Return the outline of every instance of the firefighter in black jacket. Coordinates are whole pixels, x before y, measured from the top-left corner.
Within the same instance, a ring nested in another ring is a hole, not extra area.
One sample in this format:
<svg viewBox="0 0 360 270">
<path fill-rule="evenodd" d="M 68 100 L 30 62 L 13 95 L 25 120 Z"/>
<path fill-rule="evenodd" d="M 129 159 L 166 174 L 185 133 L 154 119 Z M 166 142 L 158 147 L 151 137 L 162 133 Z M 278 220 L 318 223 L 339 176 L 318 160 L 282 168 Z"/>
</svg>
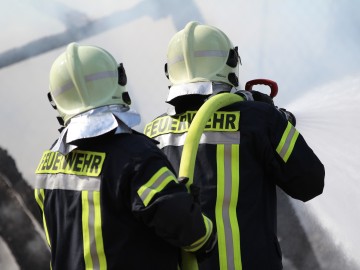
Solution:
<svg viewBox="0 0 360 270">
<path fill-rule="evenodd" d="M 216 226 L 218 238 L 217 252 L 213 252 L 211 257 L 198 261 L 199 270 L 273 270 L 282 269 L 282 256 L 277 238 L 276 203 L 276 185 L 283 189 L 287 194 L 296 199 L 307 201 L 322 193 L 324 184 L 324 167 L 302 136 L 295 128 L 294 118 L 287 120 L 283 113 L 270 103 L 251 101 L 251 92 L 241 93 L 246 100 L 229 105 L 215 112 L 209 119 L 201 136 L 197 152 L 193 182 L 199 189 L 199 197 L 204 213 L 211 218 Z M 166 73 L 171 83 L 167 102 L 173 105 L 172 109 L 146 125 L 143 133 L 159 141 L 159 146 L 178 172 L 182 153 L 187 133 L 196 113 L 202 104 L 219 93 L 228 92 L 235 92 L 238 85 L 238 70 L 240 59 L 236 48 L 222 31 L 211 26 L 190 22 L 170 40 L 167 55 Z M 252 97 L 258 98 L 258 93 Z M 291 114 L 285 111 L 285 116 Z"/>
<path fill-rule="evenodd" d="M 130 98 L 125 88 L 126 82 L 126 75 L 122 64 L 118 65 L 115 60 L 107 51 L 95 46 L 81 46 L 72 42 L 53 64 L 50 73 L 50 91 L 48 95 L 52 104 L 58 111 L 64 125 L 59 138 L 49 150 L 45 151 L 36 170 L 35 197 L 42 212 L 45 235 L 51 251 L 51 270 L 108 269 L 150 269 L 177 270 L 180 263 L 180 249 L 201 254 L 208 252 L 216 241 L 212 229 L 212 222 L 200 212 L 200 207 L 182 184 L 178 183 L 172 167 L 164 155 L 157 147 L 153 140 L 130 129 L 140 121 L 140 116 L 129 108 Z"/>
</svg>

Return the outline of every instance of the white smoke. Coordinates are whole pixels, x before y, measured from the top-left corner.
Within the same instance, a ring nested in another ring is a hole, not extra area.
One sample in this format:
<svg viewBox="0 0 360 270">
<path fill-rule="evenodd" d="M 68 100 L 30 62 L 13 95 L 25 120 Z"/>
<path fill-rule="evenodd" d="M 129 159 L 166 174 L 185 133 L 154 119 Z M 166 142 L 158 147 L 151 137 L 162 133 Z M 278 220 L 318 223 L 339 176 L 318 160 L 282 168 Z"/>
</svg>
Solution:
<svg viewBox="0 0 360 270">
<path fill-rule="evenodd" d="M 360 235 L 357 230 L 360 223 L 360 176 L 358 171 L 360 159 L 360 123 L 358 119 L 360 112 L 360 74 L 345 78 L 314 89 L 302 97 L 287 106 L 297 117 L 297 128 L 304 136 L 309 144 L 324 164 L 326 173 L 324 194 L 306 204 L 306 209 L 303 204 L 296 204 L 300 214 L 307 220 L 306 215 L 307 210 L 315 219 L 329 234 L 333 241 L 338 247 L 340 252 L 355 260 L 360 266 Z M 303 226 L 311 231 L 310 225 L 304 222 Z M 330 259 L 325 257 L 321 259 L 324 262 Z"/>
<path fill-rule="evenodd" d="M 63 42 L 72 29 L 85 25 L 90 21 L 100 21 L 95 30 L 79 40 L 74 35 L 74 40 L 82 44 L 93 44 L 103 47 L 113 54 L 118 61 L 124 62 L 129 81 L 128 87 L 134 106 L 142 115 L 143 121 L 137 130 L 141 131 L 144 124 L 167 109 L 165 102 L 168 84 L 163 71 L 167 44 L 172 35 L 190 20 L 196 20 L 214 25 L 226 32 L 239 49 L 243 64 L 240 70 L 240 79 L 243 85 L 249 80 L 257 78 L 266 78 L 278 81 L 279 93 L 275 100 L 277 105 L 292 110 L 298 120 L 298 128 L 310 145 L 319 156 L 326 168 L 326 182 L 324 194 L 309 203 L 296 205 L 299 213 L 304 219 L 304 227 L 310 231 L 308 212 L 328 231 L 334 242 L 352 259 L 360 258 L 359 235 L 356 228 L 360 225 L 359 209 L 360 187 L 358 173 L 360 154 L 357 138 L 359 131 L 359 122 L 354 118 L 358 115 L 360 62 L 359 45 L 360 2 L 349 0 L 324 2 L 311 0 L 297 1 L 275 1 L 259 0 L 252 1 L 214 0 L 203 1 L 199 0 L 105 0 L 98 2 L 63 0 L 52 1 L 40 0 L 2 0 L 0 4 L 0 24 L 2 28 L 2 41 L 0 45 L 0 59 L 3 52 L 17 49 L 28 55 L 34 53 L 26 45 L 40 39 L 34 49 L 44 48 L 43 53 L 0 69 L 0 146 L 6 149 L 13 156 L 25 178 L 31 183 L 34 170 L 43 150 L 47 149 L 57 136 L 56 112 L 52 110 L 46 99 L 49 69 L 54 59 L 64 48 L 65 44 L 49 49 L 46 37 L 58 38 Z M 319 251 L 319 260 L 325 262 Z"/>
</svg>

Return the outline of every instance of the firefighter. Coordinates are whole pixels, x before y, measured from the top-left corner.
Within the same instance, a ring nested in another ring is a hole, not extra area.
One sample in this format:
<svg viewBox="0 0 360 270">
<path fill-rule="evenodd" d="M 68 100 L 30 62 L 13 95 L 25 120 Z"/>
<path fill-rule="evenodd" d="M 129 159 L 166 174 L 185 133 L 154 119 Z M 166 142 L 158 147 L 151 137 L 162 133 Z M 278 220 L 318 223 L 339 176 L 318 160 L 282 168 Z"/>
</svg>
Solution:
<svg viewBox="0 0 360 270">
<path fill-rule="evenodd" d="M 130 108 L 130 97 L 126 90 L 127 78 L 123 64 L 118 65 L 113 56 L 100 47 L 70 43 L 66 49 L 54 62 L 50 71 L 50 90 L 48 97 L 60 115 L 60 120 L 63 125 L 60 135 L 50 149 L 44 152 L 36 170 L 35 197 L 42 213 L 45 235 L 51 251 L 51 270 L 110 269 L 150 269 L 177 270 L 180 263 L 180 249 L 201 254 L 208 252 L 217 240 L 212 231 L 212 222 L 201 212 L 199 204 L 195 202 L 193 196 L 187 192 L 186 187 L 178 182 L 170 163 L 152 140 L 131 128 L 140 123 L 140 116 Z"/>
<path fill-rule="evenodd" d="M 324 166 L 295 127 L 295 117 L 287 111 L 277 109 L 269 98 L 266 100 L 265 96 L 246 91 L 242 94 L 243 100 L 217 110 L 209 119 L 200 138 L 195 163 L 193 182 L 194 190 L 198 190 L 198 197 L 205 215 L 211 218 L 217 230 L 218 242 L 216 249 L 210 256 L 197 262 L 200 270 L 227 270 L 282 269 L 282 255 L 277 237 L 276 202 L 276 187 L 279 187 L 292 197 L 305 202 L 321 194 L 324 186 Z M 144 131 L 146 135 L 159 141 L 159 146 L 167 156 L 178 173 L 185 140 L 190 127 L 193 120 L 200 107 L 211 99 L 224 93 L 237 92 L 240 60 L 238 50 L 221 30 L 215 27 L 190 21 L 183 29 L 175 34 L 169 42 L 165 70 L 171 84 L 166 102 L 172 106 L 169 110 L 146 125 Z"/>
</svg>

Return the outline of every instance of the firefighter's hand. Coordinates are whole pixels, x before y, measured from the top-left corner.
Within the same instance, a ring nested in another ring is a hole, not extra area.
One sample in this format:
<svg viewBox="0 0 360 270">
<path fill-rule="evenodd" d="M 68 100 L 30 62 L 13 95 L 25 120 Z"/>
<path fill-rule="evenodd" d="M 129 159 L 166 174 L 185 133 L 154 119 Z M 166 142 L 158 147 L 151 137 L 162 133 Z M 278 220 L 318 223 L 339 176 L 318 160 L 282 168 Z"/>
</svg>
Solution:
<svg viewBox="0 0 360 270">
<path fill-rule="evenodd" d="M 252 90 L 248 91 L 251 93 L 254 100 L 255 101 L 257 101 L 267 103 L 271 105 L 274 105 L 273 99 L 268 95 L 258 91 Z"/>
<path fill-rule="evenodd" d="M 197 186 L 193 184 L 191 184 L 190 187 L 190 193 L 191 193 L 193 197 L 195 202 L 200 204 L 200 188 Z"/>
<path fill-rule="evenodd" d="M 280 108 L 279 110 L 290 123 L 295 127 L 296 125 L 296 119 L 293 113 L 290 112 L 283 108 Z"/>
<path fill-rule="evenodd" d="M 239 90 L 234 93 L 244 98 L 244 100 L 249 101 L 257 101 L 267 103 L 274 106 L 274 103 L 272 98 L 268 95 L 258 91 L 252 90 Z"/>
<path fill-rule="evenodd" d="M 192 183 L 190 186 L 190 193 L 193 197 L 195 202 L 199 204 L 200 204 L 200 188 L 196 185 Z M 189 179 L 188 177 L 179 177 L 178 180 L 179 183 L 185 185 L 188 183 Z"/>
</svg>

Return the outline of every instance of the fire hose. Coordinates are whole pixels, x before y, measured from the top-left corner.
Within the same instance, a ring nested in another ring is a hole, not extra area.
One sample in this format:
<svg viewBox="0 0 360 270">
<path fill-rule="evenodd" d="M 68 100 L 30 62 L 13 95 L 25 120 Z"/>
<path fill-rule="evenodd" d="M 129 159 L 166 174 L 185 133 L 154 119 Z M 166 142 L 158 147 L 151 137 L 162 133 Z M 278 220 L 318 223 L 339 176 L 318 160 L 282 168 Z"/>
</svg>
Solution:
<svg viewBox="0 0 360 270">
<path fill-rule="evenodd" d="M 215 112 L 224 107 L 244 100 L 244 98 L 239 95 L 231 93 L 220 93 L 208 99 L 200 108 L 197 112 L 191 124 L 184 142 L 183 150 L 180 163 L 179 172 L 179 182 L 185 184 L 189 192 L 193 183 L 196 157 L 201 136 L 208 121 Z M 272 91 L 269 95 L 271 99 L 277 95 L 278 89 L 276 82 L 265 79 L 257 79 L 248 81 L 244 90 L 251 91 L 253 86 L 260 84 L 269 86 Z M 193 254 L 188 252 L 182 251 L 182 266 L 184 270 L 198 270 L 198 266 L 196 256 Z"/>
<path fill-rule="evenodd" d="M 230 93 L 221 93 L 212 97 L 202 105 L 196 114 L 191 124 L 186 137 L 181 158 L 179 172 L 179 181 L 184 183 L 189 191 L 191 190 L 191 186 L 193 182 L 195 163 L 198 148 L 201 136 L 209 119 L 215 112 L 221 108 L 244 100 L 241 96 Z M 196 257 L 191 253 L 182 251 L 183 270 L 198 270 L 198 267 Z"/>
</svg>

